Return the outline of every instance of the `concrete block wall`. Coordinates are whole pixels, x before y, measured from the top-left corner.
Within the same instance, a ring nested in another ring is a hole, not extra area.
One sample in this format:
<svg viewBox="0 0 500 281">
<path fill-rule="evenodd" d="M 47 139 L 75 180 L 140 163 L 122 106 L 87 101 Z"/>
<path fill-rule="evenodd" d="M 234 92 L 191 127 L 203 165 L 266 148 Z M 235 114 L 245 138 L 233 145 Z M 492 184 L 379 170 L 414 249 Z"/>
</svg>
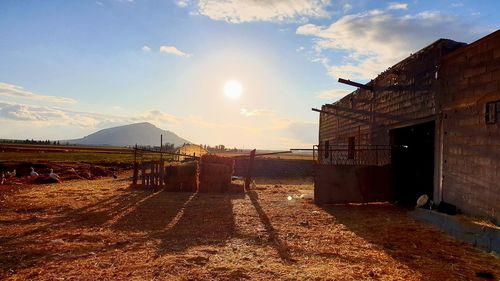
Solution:
<svg viewBox="0 0 500 281">
<path fill-rule="evenodd" d="M 454 204 L 467 213 L 489 217 L 500 221 L 500 116 L 496 124 L 486 124 L 485 119 L 486 102 L 500 100 L 500 30 L 443 58 L 439 72 L 440 91 L 438 103 L 443 123 L 442 195 L 444 201 Z"/>
<path fill-rule="evenodd" d="M 333 166 L 327 165 L 314 165 L 314 200 L 316 204 L 356 203 L 377 202 L 392 201 L 393 197 L 390 165 L 382 166 L 365 166 L 337 165 Z"/>
<path fill-rule="evenodd" d="M 372 91 L 359 89 L 333 104 L 346 110 L 339 110 L 331 107 L 327 104 L 322 106 L 322 110 L 335 113 L 335 115 L 320 113 L 319 143 L 323 144 L 327 139 L 330 144 L 339 144 L 346 145 L 348 137 L 356 137 L 356 144 L 379 144 L 388 145 L 390 141 L 388 131 L 391 125 L 436 115 L 436 95 L 437 89 L 436 70 L 442 56 L 464 45 L 464 43 L 459 43 L 451 40 L 441 39 L 390 68 L 368 84 L 376 88 Z M 353 108 L 353 112 L 348 111 Z"/>
<path fill-rule="evenodd" d="M 257 177 L 313 177 L 313 160 L 294 160 L 278 159 L 256 158 L 254 163 L 252 176 Z M 238 158 L 235 160 L 234 175 L 246 177 L 248 168 L 248 158 Z"/>
<path fill-rule="evenodd" d="M 357 90 L 333 104 L 344 109 L 340 110 L 327 104 L 322 106 L 322 110 L 335 113 L 335 115 L 320 113 L 319 144 L 327 140 L 332 144 L 346 145 L 349 137 L 356 137 L 356 144 L 390 144 L 389 129 L 414 124 L 423 119 L 432 118 L 436 121 L 436 135 L 439 139 L 436 145 L 436 169 L 435 190 L 441 194 L 437 197 L 460 208 L 466 213 L 485 216 L 500 221 L 500 122 L 493 124 L 485 124 L 485 107 L 487 102 L 500 100 L 500 31 L 497 31 L 469 45 L 441 39 L 390 68 L 369 83 L 375 91 Z"/>
</svg>

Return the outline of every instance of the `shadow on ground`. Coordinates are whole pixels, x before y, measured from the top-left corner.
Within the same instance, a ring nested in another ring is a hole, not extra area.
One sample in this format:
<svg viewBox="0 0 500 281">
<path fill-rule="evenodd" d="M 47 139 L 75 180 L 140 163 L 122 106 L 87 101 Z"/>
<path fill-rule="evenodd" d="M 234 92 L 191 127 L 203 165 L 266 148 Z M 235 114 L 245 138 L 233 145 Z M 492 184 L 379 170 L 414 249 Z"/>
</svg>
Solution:
<svg viewBox="0 0 500 281">
<path fill-rule="evenodd" d="M 260 220 L 264 226 L 267 233 L 269 237 L 269 241 L 271 242 L 273 247 L 277 252 L 280 258 L 285 262 L 292 262 L 295 261 L 291 258 L 288 247 L 279 237 L 278 233 L 274 227 L 273 227 L 271 222 L 268 216 L 263 209 L 259 202 L 258 192 L 253 191 L 249 191 L 248 195 L 258 215 Z"/>
<path fill-rule="evenodd" d="M 0 227 L 9 227 L 13 225 L 21 225 L 25 231 L 21 231 L 20 235 L 0 237 L 0 276 L 24 268 L 56 261 L 70 261 L 100 252 L 112 251 L 119 248 L 137 248 L 149 242 L 158 243 L 157 252 L 159 256 L 172 252 L 184 251 L 194 246 L 201 245 L 221 246 L 226 240 L 234 235 L 235 227 L 232 200 L 238 198 L 244 198 L 245 194 L 206 194 L 158 191 L 133 188 L 127 188 L 120 193 L 76 209 L 64 209 L 49 219 L 28 219 L 17 221 L 6 220 L 0 221 Z M 32 210 L 35 217 L 43 217 L 44 208 Z"/>
<path fill-rule="evenodd" d="M 459 265 L 471 263 L 471 253 L 480 251 L 471 246 L 453 239 L 423 223 L 415 221 L 407 217 L 406 210 L 390 204 L 369 204 L 325 205 L 321 208 L 334 217 L 337 222 L 342 224 L 357 235 L 382 250 L 394 259 L 430 280 L 451 279 L 462 278 L 466 276 L 477 276 L 478 272 L 500 271 L 500 266 L 493 260 L 490 264 L 479 263 L 474 265 L 475 269 L 466 268 Z M 436 276 L 437 271 L 441 272 L 447 269 L 449 276 Z M 356 263 L 355 258 L 348 261 Z"/>
</svg>

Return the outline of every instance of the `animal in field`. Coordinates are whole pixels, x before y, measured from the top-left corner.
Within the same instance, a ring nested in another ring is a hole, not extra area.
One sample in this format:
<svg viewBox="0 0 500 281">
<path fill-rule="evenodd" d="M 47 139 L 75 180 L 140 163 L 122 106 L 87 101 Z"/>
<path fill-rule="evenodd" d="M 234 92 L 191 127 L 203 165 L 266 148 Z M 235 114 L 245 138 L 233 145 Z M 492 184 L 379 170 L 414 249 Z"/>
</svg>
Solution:
<svg viewBox="0 0 500 281">
<path fill-rule="evenodd" d="M 7 178 L 11 178 L 16 176 L 16 169 L 15 169 L 11 172 L 7 171 L 6 176 Z"/>
<path fill-rule="evenodd" d="M 33 177 L 37 177 L 40 175 L 36 172 L 35 172 L 33 167 L 31 167 L 31 169 L 30 176 Z"/>
<path fill-rule="evenodd" d="M 1 184 L 3 185 L 5 182 L 6 181 L 4 172 L 2 172 L 0 183 Z"/>
<path fill-rule="evenodd" d="M 60 177 L 55 173 L 54 174 L 53 169 L 50 169 L 49 177 L 55 180 L 60 181 Z"/>
</svg>

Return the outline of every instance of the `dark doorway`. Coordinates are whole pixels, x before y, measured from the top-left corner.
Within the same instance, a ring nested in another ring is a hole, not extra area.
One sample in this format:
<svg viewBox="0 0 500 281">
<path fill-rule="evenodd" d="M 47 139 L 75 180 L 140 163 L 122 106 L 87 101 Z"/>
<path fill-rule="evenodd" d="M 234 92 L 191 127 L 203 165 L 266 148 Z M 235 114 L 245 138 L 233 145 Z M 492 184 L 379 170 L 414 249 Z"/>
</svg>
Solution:
<svg viewBox="0 0 500 281">
<path fill-rule="evenodd" d="M 420 124 L 392 130 L 390 132 L 392 148 L 391 154 L 391 161 L 393 174 L 394 194 L 395 201 L 407 205 L 414 205 L 420 195 L 427 194 L 431 200 L 433 197 L 434 171 L 434 151 L 435 121 Z"/>
</svg>

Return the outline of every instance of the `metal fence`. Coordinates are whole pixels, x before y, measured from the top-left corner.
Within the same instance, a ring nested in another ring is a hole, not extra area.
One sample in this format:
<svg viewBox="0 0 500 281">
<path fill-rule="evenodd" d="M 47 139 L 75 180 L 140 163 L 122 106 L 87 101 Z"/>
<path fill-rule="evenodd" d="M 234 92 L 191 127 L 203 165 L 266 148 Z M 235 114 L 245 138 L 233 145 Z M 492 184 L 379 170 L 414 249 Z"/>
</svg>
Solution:
<svg viewBox="0 0 500 281">
<path fill-rule="evenodd" d="M 346 165 L 359 166 L 363 165 L 380 166 L 386 165 L 391 163 L 391 145 L 385 145 L 331 145 L 327 146 L 323 145 L 313 145 L 313 153 L 314 161 L 319 164 L 342 165 Z"/>
</svg>

